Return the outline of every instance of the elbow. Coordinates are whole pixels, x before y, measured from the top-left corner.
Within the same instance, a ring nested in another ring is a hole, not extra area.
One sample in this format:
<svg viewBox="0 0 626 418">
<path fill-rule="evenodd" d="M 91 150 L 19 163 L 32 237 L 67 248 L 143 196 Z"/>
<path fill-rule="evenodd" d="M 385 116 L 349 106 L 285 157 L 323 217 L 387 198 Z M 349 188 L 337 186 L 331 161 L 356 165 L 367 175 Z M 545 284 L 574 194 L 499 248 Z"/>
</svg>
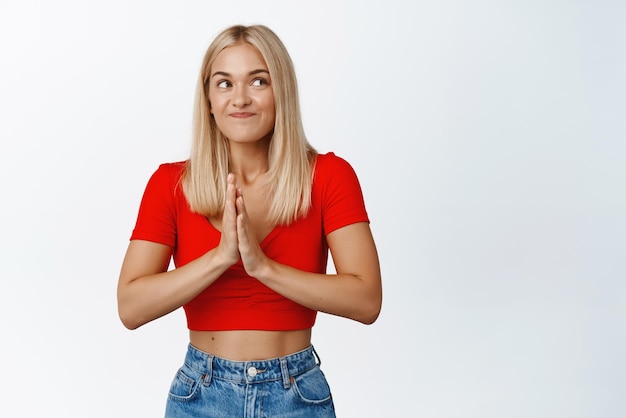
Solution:
<svg viewBox="0 0 626 418">
<path fill-rule="evenodd" d="M 369 304 L 365 307 L 356 319 L 359 322 L 365 325 L 370 325 L 374 323 L 378 318 L 380 314 L 382 305 L 382 301 L 379 299 L 374 302 Z"/>
<path fill-rule="evenodd" d="M 378 286 L 370 293 L 369 297 L 365 298 L 366 302 L 363 302 L 362 306 L 362 310 L 358 321 L 365 325 L 372 325 L 378 318 L 380 314 L 382 307 L 382 286 Z"/>
<path fill-rule="evenodd" d="M 132 296 L 126 294 L 121 291 L 121 289 L 118 289 L 117 300 L 118 316 L 123 326 L 129 330 L 134 330 L 142 326 L 147 322 L 139 307 L 132 303 Z"/>
<path fill-rule="evenodd" d="M 134 330 L 140 327 L 142 325 L 141 324 L 135 321 L 132 321 L 126 318 L 124 318 L 120 316 L 121 321 L 125 328 L 126 328 L 129 330 Z"/>
<path fill-rule="evenodd" d="M 123 326 L 129 330 L 134 330 L 140 327 L 140 325 L 138 321 L 133 320 L 133 319 L 128 317 L 121 314 L 119 316 Z"/>
<path fill-rule="evenodd" d="M 361 323 L 365 325 L 372 325 L 377 319 L 379 315 L 380 311 L 375 311 L 377 312 L 373 312 L 365 314 L 356 320 Z"/>
<path fill-rule="evenodd" d="M 138 328 L 144 324 L 138 316 L 133 314 L 127 310 L 120 308 L 118 310 L 118 314 L 123 326 L 129 330 L 134 330 Z"/>
</svg>

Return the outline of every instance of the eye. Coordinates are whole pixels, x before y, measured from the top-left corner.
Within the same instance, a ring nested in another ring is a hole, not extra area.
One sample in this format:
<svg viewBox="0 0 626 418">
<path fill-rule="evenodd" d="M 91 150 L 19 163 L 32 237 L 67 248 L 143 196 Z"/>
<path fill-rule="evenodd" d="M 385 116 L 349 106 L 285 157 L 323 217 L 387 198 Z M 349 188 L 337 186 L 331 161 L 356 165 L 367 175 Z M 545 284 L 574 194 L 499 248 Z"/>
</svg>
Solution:
<svg viewBox="0 0 626 418">
<path fill-rule="evenodd" d="M 259 87 L 264 86 L 269 84 L 267 80 L 264 78 L 259 77 L 254 79 L 251 84 L 252 86 Z"/>
<path fill-rule="evenodd" d="M 216 84 L 218 88 L 222 88 L 223 89 L 227 88 L 231 86 L 231 84 L 229 81 L 225 80 L 221 80 Z"/>
</svg>

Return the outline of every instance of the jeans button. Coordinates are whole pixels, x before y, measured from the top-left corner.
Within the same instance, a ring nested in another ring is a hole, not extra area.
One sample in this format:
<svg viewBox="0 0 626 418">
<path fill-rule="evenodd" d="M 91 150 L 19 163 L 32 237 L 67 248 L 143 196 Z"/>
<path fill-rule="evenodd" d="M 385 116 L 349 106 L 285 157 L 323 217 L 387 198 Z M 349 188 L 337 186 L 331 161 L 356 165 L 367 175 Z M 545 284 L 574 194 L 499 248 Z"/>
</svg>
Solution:
<svg viewBox="0 0 626 418">
<path fill-rule="evenodd" d="M 251 377 L 255 377 L 258 373 L 257 369 L 254 367 L 249 367 L 247 370 L 247 374 Z"/>
</svg>

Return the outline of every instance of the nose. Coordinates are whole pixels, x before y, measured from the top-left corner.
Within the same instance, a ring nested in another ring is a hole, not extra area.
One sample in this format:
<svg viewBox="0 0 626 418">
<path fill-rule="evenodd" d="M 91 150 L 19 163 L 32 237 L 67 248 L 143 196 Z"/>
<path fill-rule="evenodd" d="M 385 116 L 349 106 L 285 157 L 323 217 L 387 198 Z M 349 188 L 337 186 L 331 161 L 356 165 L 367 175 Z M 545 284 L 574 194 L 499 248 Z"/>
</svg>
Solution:
<svg viewBox="0 0 626 418">
<path fill-rule="evenodd" d="M 232 104 L 237 107 L 241 107 L 250 104 L 250 96 L 248 91 L 247 86 L 238 86 L 233 89 Z"/>
</svg>

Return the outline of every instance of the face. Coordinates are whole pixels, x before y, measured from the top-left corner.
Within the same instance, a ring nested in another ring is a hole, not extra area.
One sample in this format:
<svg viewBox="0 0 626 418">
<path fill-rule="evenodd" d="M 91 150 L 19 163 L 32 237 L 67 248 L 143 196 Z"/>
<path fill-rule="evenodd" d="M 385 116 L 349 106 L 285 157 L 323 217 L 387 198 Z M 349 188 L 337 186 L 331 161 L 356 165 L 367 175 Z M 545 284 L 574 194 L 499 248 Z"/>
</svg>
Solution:
<svg viewBox="0 0 626 418">
<path fill-rule="evenodd" d="M 262 140 L 269 140 L 273 131 L 275 120 L 275 108 L 270 76 L 266 63 L 258 50 L 250 44 L 244 43 L 225 48 L 218 54 L 211 68 L 209 82 L 209 103 L 211 112 L 219 129 L 231 142 L 244 143 L 252 143 Z"/>
</svg>

